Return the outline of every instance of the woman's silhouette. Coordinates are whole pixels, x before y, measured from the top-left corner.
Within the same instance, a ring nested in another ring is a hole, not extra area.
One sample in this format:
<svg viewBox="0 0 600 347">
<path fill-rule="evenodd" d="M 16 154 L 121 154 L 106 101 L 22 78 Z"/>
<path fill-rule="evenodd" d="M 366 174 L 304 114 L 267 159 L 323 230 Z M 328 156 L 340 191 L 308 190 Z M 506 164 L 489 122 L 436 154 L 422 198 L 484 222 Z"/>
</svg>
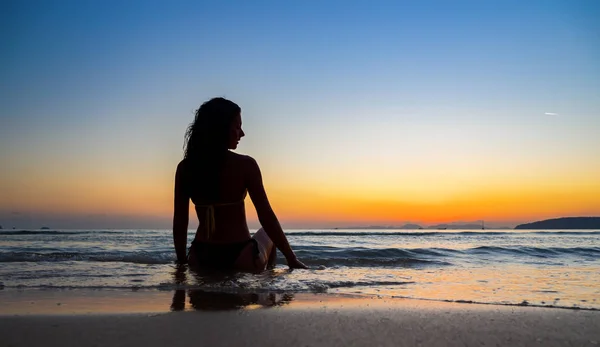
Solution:
<svg viewBox="0 0 600 347">
<path fill-rule="evenodd" d="M 257 162 L 249 156 L 237 154 L 229 151 L 236 148 L 241 138 L 245 135 L 241 127 L 241 108 L 231 101 L 223 98 L 214 98 L 202 104 L 196 112 L 194 121 L 187 129 L 184 159 L 178 164 L 175 179 L 173 233 L 175 249 L 179 263 L 189 262 L 191 267 L 252 272 L 259 272 L 274 264 L 276 247 L 285 255 L 289 268 L 307 268 L 295 256 L 271 207 L 263 186 L 261 173 Z M 247 191 L 255 207 L 262 227 L 251 239 L 246 221 L 244 201 Z M 189 219 L 189 200 L 195 204 L 195 208 L 200 224 L 187 256 L 186 251 L 187 231 Z"/>
</svg>

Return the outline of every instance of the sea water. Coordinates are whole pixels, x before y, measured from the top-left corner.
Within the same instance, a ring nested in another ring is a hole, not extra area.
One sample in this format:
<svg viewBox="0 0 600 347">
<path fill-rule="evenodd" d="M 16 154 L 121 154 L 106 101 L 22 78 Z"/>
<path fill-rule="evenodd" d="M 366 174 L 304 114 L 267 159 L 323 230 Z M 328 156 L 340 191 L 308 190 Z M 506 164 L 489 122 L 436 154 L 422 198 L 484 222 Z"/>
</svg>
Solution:
<svg viewBox="0 0 600 347">
<path fill-rule="evenodd" d="M 386 230 L 368 229 L 316 230 L 289 230 L 285 232 L 297 255 L 311 269 L 289 271 L 280 255 L 276 268 L 258 275 L 244 274 L 224 274 L 207 276 L 176 268 L 171 230 L 0 230 L 0 290 L 70 289 L 115 290 L 169 290 L 190 288 L 213 292 L 242 293 L 332 293 L 497 304 L 508 304 L 600 309 L 600 230 L 483 230 L 479 231 L 445 230 Z M 190 230 L 189 242 L 195 233 Z"/>
</svg>

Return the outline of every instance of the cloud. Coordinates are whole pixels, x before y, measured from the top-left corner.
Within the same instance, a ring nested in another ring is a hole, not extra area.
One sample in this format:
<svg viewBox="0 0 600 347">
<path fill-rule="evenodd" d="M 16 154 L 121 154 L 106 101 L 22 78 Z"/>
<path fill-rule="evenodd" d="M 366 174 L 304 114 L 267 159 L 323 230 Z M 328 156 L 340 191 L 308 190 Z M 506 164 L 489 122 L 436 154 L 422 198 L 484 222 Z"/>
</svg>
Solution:
<svg viewBox="0 0 600 347">
<path fill-rule="evenodd" d="M 543 114 L 550 116 L 556 116 L 560 115 L 558 113 L 546 112 Z"/>
</svg>

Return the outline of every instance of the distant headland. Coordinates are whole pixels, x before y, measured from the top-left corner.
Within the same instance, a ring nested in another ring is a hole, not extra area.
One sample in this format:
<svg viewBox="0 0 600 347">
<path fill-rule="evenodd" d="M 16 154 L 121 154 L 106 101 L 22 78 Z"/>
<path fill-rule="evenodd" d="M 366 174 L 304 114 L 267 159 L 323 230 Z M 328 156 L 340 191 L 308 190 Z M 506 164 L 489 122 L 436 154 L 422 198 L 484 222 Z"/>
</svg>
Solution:
<svg viewBox="0 0 600 347">
<path fill-rule="evenodd" d="M 514 229 L 600 229 L 600 217 L 564 217 L 562 218 L 550 219 L 523 224 L 517 225 Z"/>
</svg>

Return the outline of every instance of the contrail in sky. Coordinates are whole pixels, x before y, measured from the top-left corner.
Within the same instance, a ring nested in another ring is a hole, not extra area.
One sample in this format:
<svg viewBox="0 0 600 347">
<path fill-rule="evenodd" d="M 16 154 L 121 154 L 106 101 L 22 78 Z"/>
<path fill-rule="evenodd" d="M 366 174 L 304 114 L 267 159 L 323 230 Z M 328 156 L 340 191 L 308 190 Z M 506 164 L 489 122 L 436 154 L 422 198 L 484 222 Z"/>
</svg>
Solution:
<svg viewBox="0 0 600 347">
<path fill-rule="evenodd" d="M 553 116 L 557 116 L 560 114 L 548 112 L 543 113 L 546 115 Z"/>
</svg>

